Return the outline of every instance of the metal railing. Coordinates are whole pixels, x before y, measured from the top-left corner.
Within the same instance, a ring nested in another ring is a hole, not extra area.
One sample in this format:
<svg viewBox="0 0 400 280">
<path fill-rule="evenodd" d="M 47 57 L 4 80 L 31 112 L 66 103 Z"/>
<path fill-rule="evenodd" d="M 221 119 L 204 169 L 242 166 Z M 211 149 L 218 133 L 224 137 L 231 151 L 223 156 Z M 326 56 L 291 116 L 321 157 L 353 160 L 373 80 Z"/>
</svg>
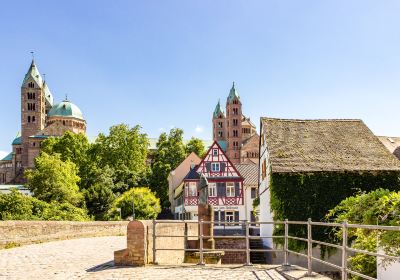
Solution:
<svg viewBox="0 0 400 280">
<path fill-rule="evenodd" d="M 348 224 L 346 221 L 342 223 L 336 223 L 314 222 L 310 219 L 307 221 L 287 221 L 259 222 L 251 221 L 229 222 L 215 221 L 217 222 L 188 220 L 178 220 L 174 221 L 168 220 L 153 220 L 153 263 L 157 265 L 157 251 L 167 250 L 174 251 L 199 252 L 199 261 L 198 265 L 205 265 L 204 258 L 204 253 L 216 251 L 231 252 L 245 252 L 246 258 L 245 265 L 252 265 L 250 259 L 251 257 L 250 252 L 279 252 L 284 254 L 283 263 L 284 266 L 290 266 L 289 259 L 290 254 L 306 258 L 307 260 L 307 275 L 311 276 L 313 271 L 312 267 L 314 262 L 318 262 L 340 271 L 342 276 L 341 280 L 347 280 L 349 274 L 369 280 L 377 280 L 377 279 L 348 268 L 348 254 L 363 254 L 371 256 L 383 258 L 384 260 L 391 259 L 396 261 L 400 261 L 400 257 L 352 248 L 349 244 L 348 233 L 349 229 L 362 229 L 386 231 L 400 231 L 400 226 L 385 226 L 352 224 Z M 341 245 L 316 240 L 312 239 L 312 230 L 313 226 L 333 227 L 342 229 L 342 241 Z M 198 224 L 198 235 L 188 235 L 186 231 L 184 235 L 157 235 L 157 224 L 183 224 Z M 199 242 L 199 248 L 195 249 L 183 248 L 157 248 L 157 238 L 175 238 L 173 237 L 190 238 L 198 238 Z M 204 248 L 204 239 L 211 238 L 217 239 L 220 238 L 245 239 L 245 249 L 223 248 L 214 249 Z M 335 248 L 341 250 L 341 264 L 339 265 L 314 257 L 312 249 L 314 244 Z M 243 235 L 204 235 L 204 225 L 212 223 L 216 225 L 233 226 L 241 225 L 245 230 Z M 249 232 L 250 225 L 254 224 L 263 225 L 263 224 L 276 225 L 284 225 L 284 236 L 252 236 Z M 284 239 L 283 249 L 250 249 L 250 241 L 253 239 Z M 289 235 L 289 225 L 303 225 L 307 226 L 307 238 L 303 238 Z M 302 241 L 307 243 L 307 254 L 294 251 L 289 249 L 289 239 L 293 240 Z"/>
</svg>

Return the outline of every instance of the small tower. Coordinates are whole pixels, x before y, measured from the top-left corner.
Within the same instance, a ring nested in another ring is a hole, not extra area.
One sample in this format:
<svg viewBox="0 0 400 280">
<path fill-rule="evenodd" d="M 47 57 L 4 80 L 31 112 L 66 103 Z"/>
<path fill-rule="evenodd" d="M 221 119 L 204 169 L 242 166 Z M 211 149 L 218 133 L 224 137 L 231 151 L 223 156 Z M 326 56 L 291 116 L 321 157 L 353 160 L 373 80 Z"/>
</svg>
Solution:
<svg viewBox="0 0 400 280">
<path fill-rule="evenodd" d="M 226 113 L 227 125 L 226 123 L 227 131 L 227 154 L 230 160 L 235 164 L 240 162 L 240 150 L 242 143 L 242 106 L 239 95 L 237 91 L 234 82 L 228 96 L 226 106 Z"/>
<path fill-rule="evenodd" d="M 226 141 L 226 118 L 219 101 L 218 101 L 213 114 L 213 140 L 216 141 Z"/>
<path fill-rule="evenodd" d="M 21 87 L 21 128 L 22 150 L 22 167 L 33 167 L 33 159 L 30 159 L 30 156 L 28 152 L 30 146 L 35 144 L 30 142 L 30 136 L 34 135 L 45 127 L 45 110 L 46 104 L 43 86 L 43 80 L 35 64 L 34 58 L 32 61 L 28 71 L 26 74 Z"/>
</svg>

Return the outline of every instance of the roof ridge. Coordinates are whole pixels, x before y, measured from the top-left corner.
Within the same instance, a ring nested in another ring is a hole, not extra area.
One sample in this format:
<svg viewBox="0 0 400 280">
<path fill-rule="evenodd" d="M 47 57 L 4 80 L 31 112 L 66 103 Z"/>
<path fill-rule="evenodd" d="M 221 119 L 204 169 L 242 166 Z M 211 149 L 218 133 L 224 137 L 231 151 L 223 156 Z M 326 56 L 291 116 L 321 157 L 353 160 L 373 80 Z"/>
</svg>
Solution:
<svg viewBox="0 0 400 280">
<path fill-rule="evenodd" d="M 292 119 L 280 118 L 264 117 L 260 117 L 260 121 L 269 120 L 285 121 L 290 122 L 288 121 L 295 122 L 301 122 L 308 121 L 306 122 L 316 121 L 314 122 L 321 121 L 319 122 L 326 121 L 335 121 L 340 122 L 338 121 L 349 122 L 355 121 L 359 122 L 363 122 L 362 119 L 344 119 L 346 118 L 340 119 L 341 118 L 335 119 Z"/>
</svg>

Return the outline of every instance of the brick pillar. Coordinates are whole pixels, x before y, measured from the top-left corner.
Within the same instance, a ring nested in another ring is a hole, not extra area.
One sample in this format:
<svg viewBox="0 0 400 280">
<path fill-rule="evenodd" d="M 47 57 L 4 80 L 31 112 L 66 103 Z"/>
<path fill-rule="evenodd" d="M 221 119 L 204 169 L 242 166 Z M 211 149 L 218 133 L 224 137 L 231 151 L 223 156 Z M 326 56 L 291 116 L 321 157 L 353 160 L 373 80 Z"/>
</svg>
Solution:
<svg viewBox="0 0 400 280">
<path fill-rule="evenodd" d="M 127 227 L 127 249 L 120 250 L 114 252 L 114 264 L 118 266 L 145 266 L 147 258 L 146 255 L 146 230 L 144 224 L 140 221 L 135 221 L 130 222 Z"/>
<path fill-rule="evenodd" d="M 214 227 L 213 223 L 214 221 L 214 214 L 213 207 L 212 205 L 204 204 L 198 204 L 198 217 L 199 221 L 201 219 L 206 222 L 210 222 L 212 223 L 203 224 L 203 235 L 207 236 L 211 236 L 211 238 L 204 239 L 204 248 L 210 249 L 214 249 L 215 247 L 215 241 L 213 237 L 213 233 Z"/>
</svg>

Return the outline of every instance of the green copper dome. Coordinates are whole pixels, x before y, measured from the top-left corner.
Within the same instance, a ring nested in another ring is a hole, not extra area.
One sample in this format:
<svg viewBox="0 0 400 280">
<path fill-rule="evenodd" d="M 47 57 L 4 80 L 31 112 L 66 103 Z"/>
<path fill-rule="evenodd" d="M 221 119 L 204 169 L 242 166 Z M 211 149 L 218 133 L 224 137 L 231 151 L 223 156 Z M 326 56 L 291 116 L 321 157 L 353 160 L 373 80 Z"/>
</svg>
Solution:
<svg viewBox="0 0 400 280">
<path fill-rule="evenodd" d="M 69 117 L 84 120 L 83 115 L 81 111 L 76 105 L 72 103 L 68 100 L 65 100 L 60 103 L 55 105 L 54 105 L 48 113 L 48 117 Z"/>
</svg>

